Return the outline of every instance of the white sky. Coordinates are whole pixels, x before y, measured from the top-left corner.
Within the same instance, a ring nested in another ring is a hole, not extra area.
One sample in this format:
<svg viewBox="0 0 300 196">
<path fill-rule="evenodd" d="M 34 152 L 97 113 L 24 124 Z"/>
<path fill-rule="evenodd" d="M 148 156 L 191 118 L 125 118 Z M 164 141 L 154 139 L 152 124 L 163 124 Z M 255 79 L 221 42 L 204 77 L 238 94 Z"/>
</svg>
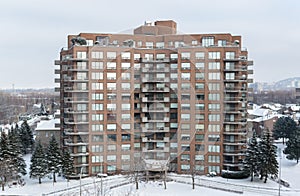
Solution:
<svg viewBox="0 0 300 196">
<path fill-rule="evenodd" d="M 299 62 L 296 57 L 299 57 L 300 33 L 300 1 L 296 0 L 174 0 L 153 0 L 149 1 L 135 0 L 120 1 L 114 0 L 105 1 L 97 0 L 0 0 L 0 52 L 1 56 L 0 89 L 11 88 L 13 83 L 16 88 L 37 88 L 54 87 L 54 60 L 59 58 L 59 50 L 66 45 L 66 38 L 68 34 L 77 34 L 81 32 L 100 32 L 117 33 L 138 27 L 146 21 L 151 21 L 167 19 L 172 19 L 177 22 L 179 32 L 188 33 L 228 32 L 237 35 L 242 35 L 243 41 L 243 46 L 248 48 L 250 58 L 254 60 L 254 80 L 261 82 L 272 82 L 291 77 L 300 76 L 300 70 L 297 66 Z"/>
</svg>

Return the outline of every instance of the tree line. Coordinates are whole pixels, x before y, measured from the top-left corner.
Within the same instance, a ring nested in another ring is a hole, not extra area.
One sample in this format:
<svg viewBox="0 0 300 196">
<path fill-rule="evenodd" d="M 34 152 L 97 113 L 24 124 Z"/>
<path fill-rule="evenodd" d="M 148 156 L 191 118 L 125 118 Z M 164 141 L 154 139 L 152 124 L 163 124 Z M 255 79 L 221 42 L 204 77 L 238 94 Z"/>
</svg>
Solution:
<svg viewBox="0 0 300 196">
<path fill-rule="evenodd" d="M 15 182 L 22 184 L 23 182 L 22 176 L 27 174 L 26 168 L 27 166 L 23 156 L 28 153 L 33 153 L 31 158 L 29 172 L 30 178 L 39 179 L 39 183 L 41 183 L 41 179 L 49 174 L 53 174 L 53 182 L 56 182 L 56 174 L 58 173 L 62 174 L 68 178 L 74 171 L 73 164 L 73 160 L 68 151 L 63 153 L 59 145 L 54 136 L 52 136 L 50 140 L 48 145 L 44 148 L 39 141 L 35 145 L 35 143 L 32 131 L 26 120 L 20 126 L 16 125 L 9 130 L 8 133 L 1 131 L 0 140 L 0 182 L 3 192 L 4 188 L 8 183 Z"/>
</svg>

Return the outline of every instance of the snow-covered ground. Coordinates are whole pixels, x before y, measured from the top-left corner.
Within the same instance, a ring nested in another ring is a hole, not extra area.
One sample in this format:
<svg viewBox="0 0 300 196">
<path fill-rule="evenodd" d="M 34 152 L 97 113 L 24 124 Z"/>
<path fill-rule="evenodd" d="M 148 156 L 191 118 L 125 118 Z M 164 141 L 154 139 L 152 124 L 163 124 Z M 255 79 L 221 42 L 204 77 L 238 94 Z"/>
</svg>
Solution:
<svg viewBox="0 0 300 196">
<path fill-rule="evenodd" d="M 169 178 L 174 181 L 167 182 L 167 188 L 165 191 L 163 183 L 159 182 L 139 182 L 139 190 L 135 190 L 135 185 L 129 182 L 128 178 L 120 175 L 104 178 L 102 184 L 103 189 L 102 190 L 106 196 L 124 196 L 128 195 L 139 196 L 162 196 L 160 195 L 169 196 L 186 195 L 190 196 L 197 195 L 221 195 L 225 196 L 234 195 L 252 195 L 256 196 L 263 195 L 278 195 L 279 188 L 278 184 L 270 179 L 269 178 L 266 184 L 256 178 L 253 183 L 248 179 L 238 180 L 226 179 L 219 177 L 215 177 L 197 176 L 195 181 L 196 185 L 194 191 L 192 188 L 190 176 L 186 175 L 169 174 Z M 27 174 L 25 177 L 26 186 L 19 186 L 5 187 L 5 191 L 0 191 L 0 195 L 52 195 L 50 196 L 68 195 L 73 196 L 80 195 L 80 180 L 72 180 L 69 182 L 61 177 L 57 177 L 57 182 L 53 183 L 51 179 L 47 178 L 42 179 L 42 184 L 38 184 L 38 179 L 30 179 Z M 284 154 L 281 160 L 281 173 L 282 179 L 286 181 L 290 184 L 290 188 L 281 187 L 281 195 L 293 196 L 300 195 L 300 184 L 298 180 L 300 173 L 300 164 L 297 165 L 295 161 L 286 160 Z M 82 196 L 93 195 L 101 195 L 101 178 L 90 177 L 81 180 L 81 190 Z M 27 166 L 29 167 L 30 156 L 28 154 L 26 157 Z M 283 149 L 282 143 L 277 145 Z"/>
</svg>

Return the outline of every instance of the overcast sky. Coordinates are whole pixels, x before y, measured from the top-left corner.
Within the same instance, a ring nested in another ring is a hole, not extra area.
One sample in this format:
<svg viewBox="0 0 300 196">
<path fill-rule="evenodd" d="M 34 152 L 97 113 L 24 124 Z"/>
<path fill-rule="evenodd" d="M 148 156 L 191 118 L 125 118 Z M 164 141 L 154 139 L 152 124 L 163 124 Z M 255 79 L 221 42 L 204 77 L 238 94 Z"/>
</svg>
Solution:
<svg viewBox="0 0 300 196">
<path fill-rule="evenodd" d="M 9 88 L 14 84 L 15 88 L 42 88 L 55 86 L 54 79 L 54 60 L 59 58 L 59 50 L 66 45 L 66 38 L 68 34 L 77 34 L 81 32 L 118 33 L 127 31 L 141 25 L 146 21 L 151 21 L 167 19 L 172 19 L 177 22 L 178 31 L 185 33 L 222 33 L 226 32 L 236 35 L 242 35 L 243 46 L 248 49 L 250 58 L 254 60 L 254 82 L 272 82 L 291 77 L 300 76 L 299 58 L 300 54 L 300 0 L 151 0 L 147 1 L 139 0 L 107 0 L 0 0 L 0 54 L 1 59 L 0 80 L 0 89 Z"/>
</svg>

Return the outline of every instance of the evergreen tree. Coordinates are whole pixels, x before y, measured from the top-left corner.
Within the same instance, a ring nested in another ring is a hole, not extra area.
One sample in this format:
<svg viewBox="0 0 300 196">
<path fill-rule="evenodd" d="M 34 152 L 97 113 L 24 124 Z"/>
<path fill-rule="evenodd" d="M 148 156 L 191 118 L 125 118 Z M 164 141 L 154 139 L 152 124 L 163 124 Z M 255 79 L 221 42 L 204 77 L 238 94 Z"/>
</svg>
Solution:
<svg viewBox="0 0 300 196">
<path fill-rule="evenodd" d="M 68 180 L 69 178 L 73 173 L 74 175 L 74 165 L 73 167 L 74 162 L 73 158 L 70 155 L 69 151 L 67 150 L 65 150 L 63 154 L 62 170 L 64 175 Z"/>
<path fill-rule="evenodd" d="M 22 175 L 26 175 L 26 165 L 25 161 L 22 156 L 22 151 L 21 140 L 18 133 L 18 130 L 16 129 L 11 128 L 11 130 L 8 135 L 9 141 L 9 145 L 10 151 L 12 154 L 12 161 L 15 166 L 16 166 L 18 173 L 21 173 Z"/>
<path fill-rule="evenodd" d="M 283 145 L 286 138 L 291 138 L 296 130 L 297 129 L 297 125 L 295 121 L 292 118 L 288 117 L 280 117 L 276 122 L 274 125 L 273 130 L 273 135 L 275 139 L 283 138 Z"/>
<path fill-rule="evenodd" d="M 251 177 L 251 181 L 253 181 L 253 178 L 254 174 L 258 173 L 259 157 L 259 148 L 257 140 L 256 133 L 253 133 L 253 135 L 248 144 L 248 146 L 246 152 L 246 156 L 244 162 L 245 169 L 248 171 Z"/>
<path fill-rule="evenodd" d="M 52 136 L 50 141 L 49 144 L 47 154 L 48 170 L 53 173 L 53 182 L 56 182 L 56 176 L 55 174 L 59 172 L 62 166 L 62 158 L 60 150 L 59 145 L 54 136 Z"/>
<path fill-rule="evenodd" d="M 6 183 L 10 180 L 18 177 L 18 174 L 17 167 L 14 165 L 12 157 L 12 152 L 10 151 L 9 142 L 9 141 L 6 134 L 7 133 L 1 132 L 0 145 L 0 179 L 2 187 L 3 192 L 4 191 L 4 187 Z"/>
<path fill-rule="evenodd" d="M 298 165 L 300 155 L 300 130 L 298 129 L 297 129 L 293 137 L 292 137 L 288 140 L 286 144 L 286 148 L 284 150 L 284 154 L 288 155 L 285 157 L 290 160 L 296 160 Z"/>
<path fill-rule="evenodd" d="M 32 150 L 34 143 L 33 134 L 31 129 L 26 120 L 25 119 L 21 125 L 20 129 L 20 133 L 22 140 L 23 150 L 26 150 L 22 153 L 26 154 L 27 153 L 27 149 L 31 149 Z"/>
<path fill-rule="evenodd" d="M 47 168 L 48 165 L 47 164 L 46 156 L 44 152 L 43 148 L 40 142 L 39 141 L 35 149 L 31 158 L 30 173 L 30 178 L 35 178 L 39 179 L 39 184 L 41 184 L 41 178 L 45 177 L 46 176 L 48 171 Z"/>
<path fill-rule="evenodd" d="M 268 175 L 273 175 L 277 177 L 278 171 L 278 163 L 276 157 L 277 157 L 276 150 L 277 148 L 274 144 L 273 146 L 271 134 L 269 130 L 265 130 L 263 133 L 263 135 L 259 143 L 259 153 L 260 151 L 259 158 L 259 169 L 261 177 L 262 180 L 264 177 L 264 183 L 266 183 Z"/>
</svg>

